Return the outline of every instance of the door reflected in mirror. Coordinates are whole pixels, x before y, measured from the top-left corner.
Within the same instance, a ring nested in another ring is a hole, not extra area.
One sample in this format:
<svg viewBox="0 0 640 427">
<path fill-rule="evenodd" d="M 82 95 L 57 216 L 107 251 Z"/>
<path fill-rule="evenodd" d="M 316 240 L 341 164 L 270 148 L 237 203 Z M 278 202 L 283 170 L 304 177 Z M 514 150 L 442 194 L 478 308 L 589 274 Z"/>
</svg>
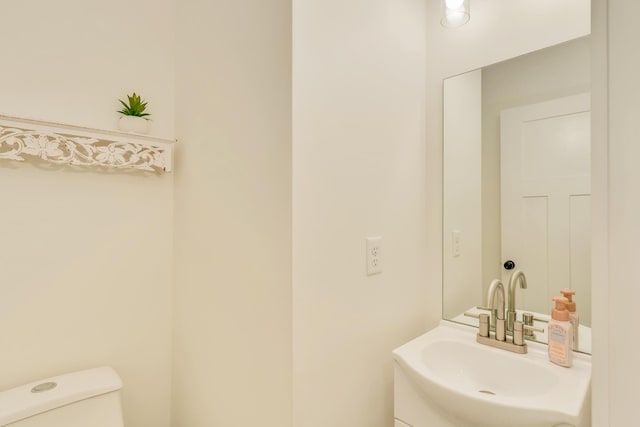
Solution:
<svg viewBox="0 0 640 427">
<path fill-rule="evenodd" d="M 446 79 L 444 83 L 443 164 L 444 199 L 443 226 L 443 318 L 477 325 L 477 320 L 462 315 L 466 312 L 482 312 L 479 308 L 487 305 L 487 289 L 492 280 L 500 279 L 506 288 L 513 273 L 521 270 L 526 278 L 526 289 L 516 287 L 507 292 L 508 305 L 514 302 L 518 320 L 523 320 L 523 313 L 533 313 L 535 325 L 545 328 L 545 333 L 530 334 L 530 338 L 546 343 L 546 323 L 553 305 L 550 298 L 559 295 L 562 288 L 574 289 L 580 324 L 580 351 L 590 352 L 591 301 L 590 252 L 591 229 L 590 208 L 590 47 L 588 38 L 581 38 Z"/>
</svg>

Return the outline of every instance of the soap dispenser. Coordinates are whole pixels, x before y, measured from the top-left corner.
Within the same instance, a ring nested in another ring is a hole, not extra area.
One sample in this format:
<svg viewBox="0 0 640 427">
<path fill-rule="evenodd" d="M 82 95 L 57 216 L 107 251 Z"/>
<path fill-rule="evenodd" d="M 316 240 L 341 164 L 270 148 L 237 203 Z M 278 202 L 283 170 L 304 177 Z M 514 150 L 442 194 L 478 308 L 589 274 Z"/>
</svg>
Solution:
<svg viewBox="0 0 640 427">
<path fill-rule="evenodd" d="M 563 297 L 554 297 L 555 307 L 552 311 L 551 319 L 548 324 L 548 353 L 550 361 L 558 365 L 565 367 L 571 367 L 573 354 L 572 349 L 573 333 L 573 329 L 569 320 L 570 316 L 569 312 L 566 308 L 569 299 Z"/>
<path fill-rule="evenodd" d="M 576 294 L 575 290 L 565 288 L 561 290 L 563 296 L 568 299 L 568 304 L 567 302 L 566 307 L 569 312 L 570 318 L 569 320 L 573 328 L 573 350 L 579 350 L 579 316 L 577 310 L 576 303 L 572 300 L 572 296 Z"/>
</svg>

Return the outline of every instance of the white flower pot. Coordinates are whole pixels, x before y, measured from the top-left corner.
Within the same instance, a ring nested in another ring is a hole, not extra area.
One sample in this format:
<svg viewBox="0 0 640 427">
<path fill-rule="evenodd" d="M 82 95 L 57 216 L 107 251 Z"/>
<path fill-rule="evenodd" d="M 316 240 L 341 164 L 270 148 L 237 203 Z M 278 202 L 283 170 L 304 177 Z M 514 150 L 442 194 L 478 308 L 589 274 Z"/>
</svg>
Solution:
<svg viewBox="0 0 640 427">
<path fill-rule="evenodd" d="M 146 134 L 149 132 L 149 120 L 142 117 L 130 116 L 122 115 L 118 123 L 119 130 L 127 133 Z"/>
</svg>

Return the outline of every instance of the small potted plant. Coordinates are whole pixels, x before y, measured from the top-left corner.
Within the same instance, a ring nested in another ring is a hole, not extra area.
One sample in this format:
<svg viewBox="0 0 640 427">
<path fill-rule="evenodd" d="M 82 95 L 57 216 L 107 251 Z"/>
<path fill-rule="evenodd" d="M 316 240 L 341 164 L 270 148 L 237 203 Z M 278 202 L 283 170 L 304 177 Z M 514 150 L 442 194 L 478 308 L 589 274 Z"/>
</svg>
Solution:
<svg viewBox="0 0 640 427">
<path fill-rule="evenodd" d="M 118 128 L 124 132 L 143 134 L 149 133 L 149 121 L 146 117 L 150 114 L 145 112 L 147 103 L 141 99 L 141 97 L 134 92 L 132 95 L 127 95 L 128 99 L 128 104 L 122 100 L 118 100 L 124 108 L 118 111 L 122 115 L 118 123 Z"/>
</svg>

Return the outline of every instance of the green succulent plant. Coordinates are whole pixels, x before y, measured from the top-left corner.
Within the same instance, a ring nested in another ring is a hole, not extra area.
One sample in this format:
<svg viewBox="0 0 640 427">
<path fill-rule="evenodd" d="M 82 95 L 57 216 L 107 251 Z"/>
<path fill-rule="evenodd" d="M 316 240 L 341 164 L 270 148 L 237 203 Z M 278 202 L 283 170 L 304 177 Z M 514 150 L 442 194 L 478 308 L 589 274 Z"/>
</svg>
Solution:
<svg viewBox="0 0 640 427">
<path fill-rule="evenodd" d="M 118 101 L 123 105 L 124 109 L 117 111 L 120 113 L 127 116 L 143 117 L 151 115 L 144 112 L 148 103 L 143 101 L 140 96 L 134 92 L 132 95 L 127 95 L 128 99 L 128 104 L 121 100 Z"/>
</svg>

